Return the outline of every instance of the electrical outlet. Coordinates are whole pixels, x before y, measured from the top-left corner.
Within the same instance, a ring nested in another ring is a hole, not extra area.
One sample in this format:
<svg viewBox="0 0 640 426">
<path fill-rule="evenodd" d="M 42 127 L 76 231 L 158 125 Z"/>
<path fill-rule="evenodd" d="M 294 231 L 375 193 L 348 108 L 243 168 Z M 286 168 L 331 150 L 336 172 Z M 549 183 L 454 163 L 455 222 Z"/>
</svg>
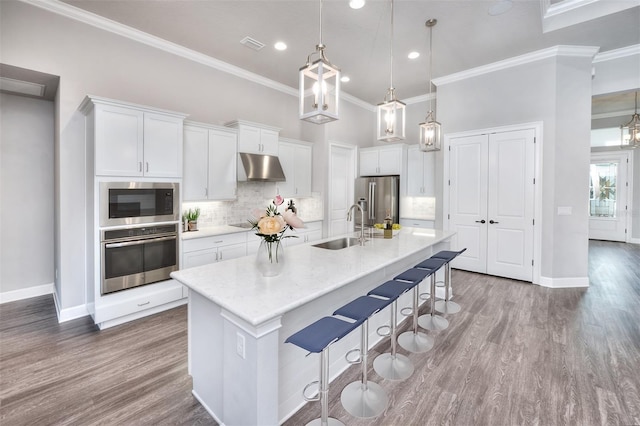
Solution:
<svg viewBox="0 0 640 426">
<path fill-rule="evenodd" d="M 245 359 L 245 337 L 239 332 L 237 332 L 237 346 L 236 350 L 238 355 L 239 356 L 243 359 Z"/>
</svg>

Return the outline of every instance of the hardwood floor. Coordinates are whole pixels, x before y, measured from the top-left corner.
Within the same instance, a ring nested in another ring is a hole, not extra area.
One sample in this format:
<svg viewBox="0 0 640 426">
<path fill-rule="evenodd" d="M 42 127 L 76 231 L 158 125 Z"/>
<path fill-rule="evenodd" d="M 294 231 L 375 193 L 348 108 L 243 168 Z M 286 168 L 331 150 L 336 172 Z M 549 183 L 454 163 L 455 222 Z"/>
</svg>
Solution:
<svg viewBox="0 0 640 426">
<path fill-rule="evenodd" d="M 384 413 L 374 419 L 356 419 L 345 412 L 340 406 L 340 391 L 346 384 L 359 378 L 359 365 L 349 369 L 330 386 L 330 413 L 348 425 L 419 425 L 440 424 L 463 425 L 640 425 L 640 245 L 591 241 L 590 246 L 590 287 L 586 289 L 550 289 L 506 279 L 458 271 L 453 272 L 456 301 L 463 306 L 462 312 L 449 316 L 450 328 L 435 334 L 435 348 L 424 354 L 409 354 L 417 369 L 411 378 L 403 382 L 384 381 L 370 368 L 369 379 L 380 383 L 390 393 L 390 405 Z M 186 307 L 182 307 L 100 332 L 88 318 L 58 324 L 51 296 L 46 296 L 0 305 L 0 423 L 4 425 L 201 425 L 216 424 L 191 394 L 191 381 L 187 373 Z M 299 425 L 319 416 L 319 403 L 309 403 L 284 424 Z M 370 360 L 390 346 L 385 341 L 370 353 Z"/>
</svg>

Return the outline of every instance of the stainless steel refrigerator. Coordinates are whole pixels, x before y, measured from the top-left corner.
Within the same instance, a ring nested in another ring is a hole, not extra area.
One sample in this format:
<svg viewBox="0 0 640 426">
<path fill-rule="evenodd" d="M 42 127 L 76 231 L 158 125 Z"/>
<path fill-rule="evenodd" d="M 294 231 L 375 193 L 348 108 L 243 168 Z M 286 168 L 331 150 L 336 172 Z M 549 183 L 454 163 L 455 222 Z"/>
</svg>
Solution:
<svg viewBox="0 0 640 426">
<path fill-rule="evenodd" d="M 355 202 L 359 204 L 364 209 L 365 227 L 371 227 L 376 223 L 383 223 L 387 215 L 390 215 L 393 223 L 399 223 L 399 176 L 395 175 L 391 176 L 369 177 L 357 178 L 355 184 Z M 356 229 L 360 229 L 360 216 L 359 211 L 354 211 Z"/>
</svg>

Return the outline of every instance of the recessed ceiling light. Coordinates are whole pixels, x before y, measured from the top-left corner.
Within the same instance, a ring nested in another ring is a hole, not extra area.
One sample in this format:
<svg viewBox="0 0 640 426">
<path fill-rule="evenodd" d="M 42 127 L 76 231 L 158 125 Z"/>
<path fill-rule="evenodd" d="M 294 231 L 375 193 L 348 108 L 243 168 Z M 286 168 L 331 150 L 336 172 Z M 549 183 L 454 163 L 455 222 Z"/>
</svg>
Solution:
<svg viewBox="0 0 640 426">
<path fill-rule="evenodd" d="M 491 5 L 488 10 L 488 15 L 495 16 L 503 14 L 510 10 L 513 5 L 512 0 L 498 0 Z"/>
<path fill-rule="evenodd" d="M 419 57 L 420 55 L 420 53 L 416 51 L 413 51 L 409 53 L 408 56 L 409 59 L 415 59 Z"/>
<path fill-rule="evenodd" d="M 349 2 L 349 6 L 353 9 L 358 9 L 362 8 L 365 4 L 365 0 L 350 0 Z"/>
<path fill-rule="evenodd" d="M 275 43 L 274 48 L 277 50 L 282 51 L 287 49 L 287 47 L 286 43 L 280 41 Z"/>
<path fill-rule="evenodd" d="M 350 77 L 349 77 L 345 75 L 343 75 L 340 80 L 341 82 L 345 82 L 345 83 L 350 81 Z"/>
</svg>

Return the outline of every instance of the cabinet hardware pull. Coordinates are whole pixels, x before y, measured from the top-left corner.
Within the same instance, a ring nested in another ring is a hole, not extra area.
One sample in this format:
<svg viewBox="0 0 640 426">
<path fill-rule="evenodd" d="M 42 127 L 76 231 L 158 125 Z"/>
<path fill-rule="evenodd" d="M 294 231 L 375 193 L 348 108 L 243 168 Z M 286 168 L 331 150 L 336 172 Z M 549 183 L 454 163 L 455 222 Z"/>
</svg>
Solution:
<svg viewBox="0 0 640 426">
<path fill-rule="evenodd" d="M 477 223 L 481 223 L 483 224 L 487 222 L 483 219 L 479 221 L 478 220 L 474 221 Z"/>
<path fill-rule="evenodd" d="M 148 302 L 140 303 L 139 302 L 138 306 L 142 306 L 150 304 L 150 301 L 146 301 Z"/>
<path fill-rule="evenodd" d="M 146 162 L 146 172 L 149 172 L 149 162 Z"/>
<path fill-rule="evenodd" d="M 489 223 L 492 224 L 498 224 L 499 222 L 492 220 L 490 220 Z"/>
<path fill-rule="evenodd" d="M 142 172 L 142 162 L 137 163 L 139 164 L 139 168 L 138 166 L 139 172 Z"/>
</svg>

